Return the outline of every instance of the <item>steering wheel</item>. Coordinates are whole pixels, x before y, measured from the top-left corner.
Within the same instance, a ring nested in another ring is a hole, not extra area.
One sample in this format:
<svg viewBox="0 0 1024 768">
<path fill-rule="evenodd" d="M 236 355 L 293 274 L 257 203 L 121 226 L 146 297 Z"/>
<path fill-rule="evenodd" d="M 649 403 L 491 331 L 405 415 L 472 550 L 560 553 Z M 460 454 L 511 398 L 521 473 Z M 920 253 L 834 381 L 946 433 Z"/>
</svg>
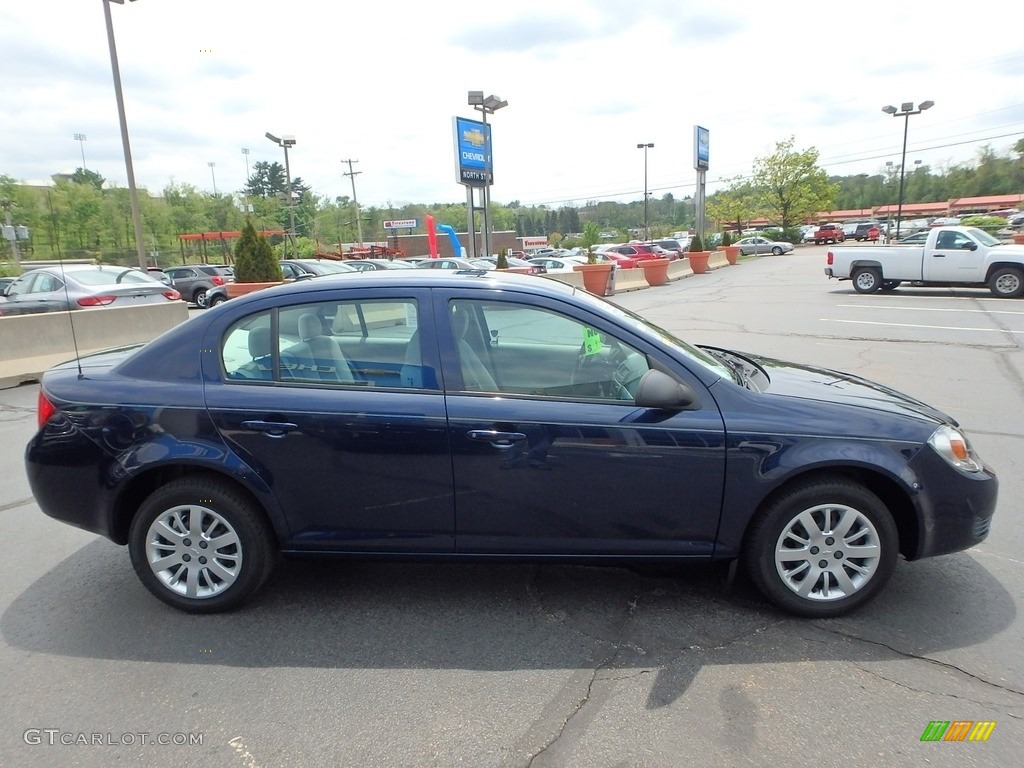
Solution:
<svg viewBox="0 0 1024 768">
<path fill-rule="evenodd" d="M 614 343 L 603 347 L 596 353 L 587 354 L 585 344 L 581 345 L 571 376 L 570 382 L 573 387 L 589 387 L 586 391 L 581 390 L 578 394 L 585 396 L 594 396 L 606 399 L 633 400 L 633 396 L 625 386 L 632 377 L 626 354 L 620 345 Z"/>
</svg>

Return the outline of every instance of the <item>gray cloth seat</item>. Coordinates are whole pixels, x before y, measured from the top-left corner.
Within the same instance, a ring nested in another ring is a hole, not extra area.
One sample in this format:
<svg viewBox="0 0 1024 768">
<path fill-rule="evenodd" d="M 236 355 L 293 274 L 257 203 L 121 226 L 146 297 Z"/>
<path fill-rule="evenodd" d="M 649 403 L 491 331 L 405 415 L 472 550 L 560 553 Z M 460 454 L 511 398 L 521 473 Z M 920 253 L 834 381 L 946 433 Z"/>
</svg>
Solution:
<svg viewBox="0 0 1024 768">
<path fill-rule="evenodd" d="M 468 310 L 457 306 L 451 310 L 452 326 L 456 341 L 464 390 L 496 392 L 500 391 L 493 377 L 465 337 L 468 333 L 470 327 Z"/>
<path fill-rule="evenodd" d="M 298 326 L 300 342 L 287 349 L 287 354 L 293 361 L 289 367 L 289 378 L 297 380 L 307 380 L 352 383 L 355 379 L 352 369 L 337 343 L 329 336 L 323 335 L 323 323 L 316 314 L 307 313 L 300 316 Z M 282 363 L 282 375 L 286 366 Z"/>
</svg>

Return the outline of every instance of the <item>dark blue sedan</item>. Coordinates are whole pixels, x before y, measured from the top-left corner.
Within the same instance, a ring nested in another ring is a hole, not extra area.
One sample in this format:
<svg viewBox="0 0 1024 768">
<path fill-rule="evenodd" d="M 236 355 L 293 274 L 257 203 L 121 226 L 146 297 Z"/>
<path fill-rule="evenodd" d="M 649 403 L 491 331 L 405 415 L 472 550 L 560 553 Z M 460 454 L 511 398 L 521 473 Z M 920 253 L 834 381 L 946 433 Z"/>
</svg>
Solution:
<svg viewBox="0 0 1024 768">
<path fill-rule="evenodd" d="M 39 430 L 26 449 L 31 490 L 45 514 L 127 545 L 136 573 L 157 598 L 188 612 L 215 612 L 239 605 L 265 582 L 277 554 L 466 559 L 494 558 L 597 563 L 740 560 L 766 597 L 786 611 L 813 618 L 839 615 L 873 598 L 889 579 L 899 555 L 911 560 L 966 549 L 986 538 L 997 499 L 997 481 L 952 418 L 917 400 L 854 376 L 721 349 L 692 347 L 630 312 L 560 282 L 515 274 L 388 269 L 263 289 L 192 318 L 142 348 L 101 353 L 56 367 L 43 376 L 39 399 Z"/>
</svg>

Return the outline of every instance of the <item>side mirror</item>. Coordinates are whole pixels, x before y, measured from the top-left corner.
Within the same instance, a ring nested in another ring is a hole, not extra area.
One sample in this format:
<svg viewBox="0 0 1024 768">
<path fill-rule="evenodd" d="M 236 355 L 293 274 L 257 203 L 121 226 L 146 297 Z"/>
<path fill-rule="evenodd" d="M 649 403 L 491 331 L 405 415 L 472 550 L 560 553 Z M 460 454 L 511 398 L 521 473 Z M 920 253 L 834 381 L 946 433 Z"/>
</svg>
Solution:
<svg viewBox="0 0 1024 768">
<path fill-rule="evenodd" d="M 699 399 L 695 391 L 690 386 L 675 379 L 659 370 L 651 369 L 644 374 L 639 383 L 634 400 L 638 407 L 668 410 L 681 410 L 699 407 Z"/>
<path fill-rule="evenodd" d="M 964 246 L 965 249 L 972 251 L 977 251 L 978 247 L 977 243 L 971 242 Z"/>
</svg>

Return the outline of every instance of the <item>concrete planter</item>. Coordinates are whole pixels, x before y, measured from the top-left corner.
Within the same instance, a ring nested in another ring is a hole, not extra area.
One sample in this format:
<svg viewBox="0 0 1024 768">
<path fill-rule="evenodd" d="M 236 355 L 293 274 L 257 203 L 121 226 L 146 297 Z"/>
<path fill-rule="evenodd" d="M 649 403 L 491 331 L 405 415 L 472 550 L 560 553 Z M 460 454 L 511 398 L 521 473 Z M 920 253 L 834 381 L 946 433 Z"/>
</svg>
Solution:
<svg viewBox="0 0 1024 768">
<path fill-rule="evenodd" d="M 573 266 L 574 271 L 582 273 L 585 290 L 599 296 L 608 296 L 614 294 L 614 283 L 613 264 L 585 264 Z"/>
<path fill-rule="evenodd" d="M 639 261 L 637 266 L 643 269 L 645 279 L 650 286 L 658 286 L 667 284 L 668 280 L 668 272 L 669 260 L 665 258 L 658 258 Z"/>
<path fill-rule="evenodd" d="M 720 249 L 725 253 L 728 264 L 733 265 L 737 264 L 738 258 L 740 254 L 740 246 L 721 246 Z"/>
<path fill-rule="evenodd" d="M 708 270 L 708 263 L 711 252 L 706 251 L 687 252 L 687 257 L 694 274 L 705 274 Z"/>
<path fill-rule="evenodd" d="M 251 283 L 237 282 L 226 283 L 225 290 L 229 298 L 236 298 L 260 289 L 282 284 L 282 281 L 274 282 L 255 282 Z"/>
</svg>

